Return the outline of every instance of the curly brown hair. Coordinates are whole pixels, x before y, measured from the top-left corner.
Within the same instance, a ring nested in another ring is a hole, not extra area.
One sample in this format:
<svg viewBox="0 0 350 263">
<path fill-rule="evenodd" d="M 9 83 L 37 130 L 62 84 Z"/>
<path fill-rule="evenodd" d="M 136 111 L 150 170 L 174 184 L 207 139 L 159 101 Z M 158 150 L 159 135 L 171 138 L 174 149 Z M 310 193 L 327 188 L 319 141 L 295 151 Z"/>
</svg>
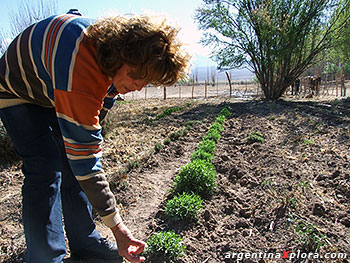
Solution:
<svg viewBox="0 0 350 263">
<path fill-rule="evenodd" d="M 129 75 L 135 79 L 142 79 L 151 84 L 156 85 L 172 85 L 180 79 L 185 77 L 188 69 L 190 56 L 183 50 L 182 43 L 177 40 L 178 29 L 167 24 L 164 18 L 161 22 L 151 21 L 151 17 L 147 16 L 131 17 L 130 18 L 118 16 L 114 17 L 105 18 L 90 26 L 87 33 L 89 38 L 96 41 L 98 62 L 103 72 L 112 78 L 121 66 L 125 63 L 129 65 L 133 70 Z"/>
</svg>

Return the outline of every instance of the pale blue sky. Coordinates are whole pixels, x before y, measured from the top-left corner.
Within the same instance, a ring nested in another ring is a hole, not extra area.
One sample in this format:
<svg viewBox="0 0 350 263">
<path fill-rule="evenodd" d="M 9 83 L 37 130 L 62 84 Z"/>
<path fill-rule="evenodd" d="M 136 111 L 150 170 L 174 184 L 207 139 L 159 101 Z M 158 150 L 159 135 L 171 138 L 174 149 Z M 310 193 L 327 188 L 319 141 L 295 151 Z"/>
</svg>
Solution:
<svg viewBox="0 0 350 263">
<path fill-rule="evenodd" d="M 206 66 L 214 63 L 210 60 L 205 58 L 209 56 L 209 48 L 205 48 L 199 43 L 202 33 L 197 29 L 197 25 L 194 21 L 194 16 L 196 8 L 200 7 L 202 3 L 202 0 L 174 0 L 170 1 L 150 0 L 93 0 L 57 0 L 59 13 L 67 12 L 71 8 L 78 8 L 84 15 L 97 18 L 97 17 L 106 16 L 114 13 L 119 14 L 133 13 L 136 14 L 149 13 L 165 15 L 170 21 L 181 27 L 180 35 L 180 39 L 185 43 L 187 48 L 194 56 L 193 66 Z M 0 26 L 5 29 L 9 27 L 8 17 L 8 13 L 19 7 L 22 0 L 1 0 L 0 17 Z"/>
</svg>

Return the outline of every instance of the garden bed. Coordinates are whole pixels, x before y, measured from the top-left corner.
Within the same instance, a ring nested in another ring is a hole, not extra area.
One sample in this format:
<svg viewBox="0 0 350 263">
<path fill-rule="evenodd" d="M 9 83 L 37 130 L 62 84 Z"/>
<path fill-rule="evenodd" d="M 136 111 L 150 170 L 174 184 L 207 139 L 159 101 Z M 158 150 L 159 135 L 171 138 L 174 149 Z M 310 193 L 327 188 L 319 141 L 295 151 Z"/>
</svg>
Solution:
<svg viewBox="0 0 350 263">
<path fill-rule="evenodd" d="M 350 240 L 350 150 L 350 99 L 347 100 L 314 102 L 308 101 L 292 102 L 288 101 L 272 102 L 253 101 L 241 102 L 212 100 L 208 101 L 141 101 L 136 103 L 120 104 L 116 109 L 118 114 L 108 118 L 118 121 L 113 125 L 109 124 L 105 144 L 104 164 L 121 209 L 124 220 L 137 238 L 146 240 L 154 233 L 171 230 L 180 235 L 186 247 L 185 255 L 179 262 L 236 262 L 239 253 L 250 253 L 254 258 L 245 258 L 244 262 L 283 262 L 276 256 L 299 254 L 299 259 L 294 258 L 291 262 L 305 262 L 305 253 L 318 252 L 321 257 L 329 253 L 347 253 L 347 259 L 309 259 L 309 262 L 349 262 Z M 216 152 L 212 162 L 216 168 L 218 185 L 213 195 L 203 201 L 203 206 L 199 214 L 199 223 L 174 223 L 165 217 L 164 208 L 171 195 L 170 190 L 181 167 L 187 163 L 210 125 L 224 106 L 229 106 L 232 116 L 227 118 L 222 136 L 216 145 Z M 21 262 L 21 254 L 24 248 L 22 228 L 18 226 L 20 222 L 20 192 L 21 180 L 19 163 L 5 166 L 0 175 L 1 191 L 1 262 Z M 189 124 L 193 127 L 185 135 L 177 136 L 164 144 L 171 134 L 181 130 Z M 170 115 L 156 119 L 168 107 L 182 107 Z M 263 141 L 251 141 L 247 138 L 254 133 L 262 136 Z M 101 228 L 102 232 L 111 236 L 109 232 Z"/>
</svg>

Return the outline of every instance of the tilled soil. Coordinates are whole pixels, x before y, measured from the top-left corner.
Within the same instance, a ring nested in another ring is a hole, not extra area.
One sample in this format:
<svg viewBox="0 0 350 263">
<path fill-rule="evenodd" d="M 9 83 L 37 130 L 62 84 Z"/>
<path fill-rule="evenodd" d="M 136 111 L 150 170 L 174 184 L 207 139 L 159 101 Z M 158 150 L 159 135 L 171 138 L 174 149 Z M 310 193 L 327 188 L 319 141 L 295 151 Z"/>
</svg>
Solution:
<svg viewBox="0 0 350 263">
<path fill-rule="evenodd" d="M 228 100 L 190 101 L 143 101 L 118 105 L 116 115 L 112 114 L 107 121 L 104 164 L 110 179 L 112 189 L 116 195 L 124 220 L 136 237 L 145 240 L 157 231 L 172 230 L 181 235 L 187 248 L 186 254 L 179 262 L 237 262 L 237 258 L 245 262 L 283 262 L 282 257 L 287 257 L 287 262 L 349 262 L 350 254 L 350 149 L 350 99 L 326 101 L 294 101 L 283 100 L 276 102 L 255 101 L 237 102 Z M 163 210 L 166 202 L 171 196 L 170 191 L 174 179 L 183 165 L 189 162 L 190 156 L 223 106 L 229 107 L 233 115 L 225 121 L 225 129 L 219 142 L 213 162 L 216 168 L 218 186 L 214 195 L 205 201 L 199 216 L 199 222 L 191 224 L 176 224 L 165 219 Z M 1 262 L 20 262 L 24 247 L 22 229 L 20 225 L 20 180 L 19 163 L 4 167 L 1 173 L 1 218 L 0 222 L 1 240 Z M 189 123 L 193 124 L 189 133 L 166 145 L 162 142 L 173 132 L 183 128 Z M 182 110 L 158 120 L 154 117 L 169 106 L 180 106 Z M 260 132 L 264 138 L 264 143 L 248 143 L 247 138 L 251 132 Z M 156 142 L 164 145 L 158 153 L 152 153 Z M 326 260 L 326 256 L 338 257 Z"/>
</svg>

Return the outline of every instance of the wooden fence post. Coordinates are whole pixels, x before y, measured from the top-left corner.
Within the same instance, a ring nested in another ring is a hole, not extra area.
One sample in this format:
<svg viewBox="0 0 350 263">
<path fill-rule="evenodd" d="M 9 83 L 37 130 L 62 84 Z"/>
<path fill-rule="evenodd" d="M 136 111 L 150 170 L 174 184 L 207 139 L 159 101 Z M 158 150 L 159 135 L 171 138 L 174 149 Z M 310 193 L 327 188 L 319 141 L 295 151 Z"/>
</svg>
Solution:
<svg viewBox="0 0 350 263">
<path fill-rule="evenodd" d="M 194 97 L 194 87 L 195 83 L 193 78 L 192 89 L 192 100 Z"/>
<path fill-rule="evenodd" d="M 217 89 L 217 97 L 219 97 L 219 80 L 217 79 L 216 87 Z"/>
<path fill-rule="evenodd" d="M 166 86 L 163 87 L 164 95 L 164 100 L 166 100 L 166 96 L 167 98 L 166 93 Z"/>
</svg>

